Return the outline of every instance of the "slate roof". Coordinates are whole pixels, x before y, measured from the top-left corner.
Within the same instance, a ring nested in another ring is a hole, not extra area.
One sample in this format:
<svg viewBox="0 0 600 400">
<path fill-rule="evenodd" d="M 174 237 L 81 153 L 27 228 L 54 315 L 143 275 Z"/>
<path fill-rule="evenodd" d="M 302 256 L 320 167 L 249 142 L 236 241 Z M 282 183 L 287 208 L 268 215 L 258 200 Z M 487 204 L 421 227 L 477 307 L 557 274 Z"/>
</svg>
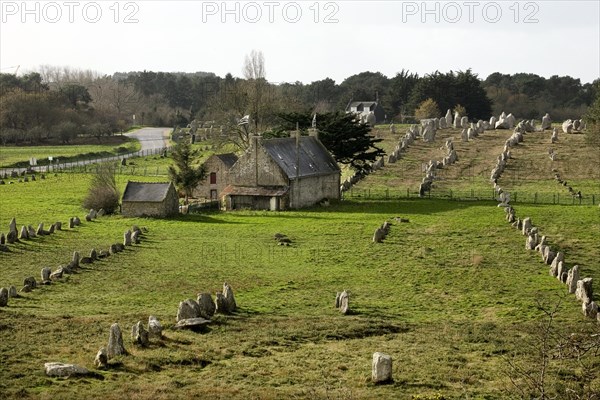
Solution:
<svg viewBox="0 0 600 400">
<path fill-rule="evenodd" d="M 299 174 L 296 173 L 297 155 L 296 138 L 280 138 L 267 140 L 263 141 L 263 147 L 270 156 L 290 179 L 294 180 L 297 176 L 301 178 L 305 177 L 321 175 L 326 175 L 340 172 L 339 167 L 332 156 L 319 140 L 311 136 L 301 136 L 299 144 Z"/>
<path fill-rule="evenodd" d="M 375 101 L 355 101 L 350 103 L 347 109 L 348 110 L 349 110 L 354 107 L 359 107 L 362 103 L 363 107 L 363 110 L 370 110 L 373 105 L 373 109 L 379 104 Z"/>
<path fill-rule="evenodd" d="M 219 158 L 228 168 L 230 168 L 237 162 L 238 158 L 234 153 L 226 153 L 224 154 L 216 154 L 215 156 Z"/>
<path fill-rule="evenodd" d="M 131 202 L 162 202 L 166 197 L 172 182 L 136 182 L 128 181 L 127 185 L 123 194 L 122 201 Z"/>
</svg>

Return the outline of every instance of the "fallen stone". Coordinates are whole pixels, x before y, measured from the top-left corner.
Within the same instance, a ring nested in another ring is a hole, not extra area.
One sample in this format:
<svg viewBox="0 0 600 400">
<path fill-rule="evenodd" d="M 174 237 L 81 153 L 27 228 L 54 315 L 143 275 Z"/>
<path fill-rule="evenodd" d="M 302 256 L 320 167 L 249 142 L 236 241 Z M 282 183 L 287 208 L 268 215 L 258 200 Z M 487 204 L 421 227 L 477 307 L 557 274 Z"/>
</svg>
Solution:
<svg viewBox="0 0 600 400">
<path fill-rule="evenodd" d="M 44 363 L 45 371 L 46 375 L 53 377 L 60 377 L 83 376 L 88 375 L 89 371 L 85 368 L 74 364 L 68 364 L 56 362 Z"/>
<path fill-rule="evenodd" d="M 53 280 L 58 280 L 62 278 L 64 273 L 64 269 L 62 266 L 60 267 L 50 275 L 50 279 Z"/>
<path fill-rule="evenodd" d="M 210 321 L 200 317 L 191 318 L 179 320 L 174 327 L 176 329 L 188 329 L 196 331 L 204 329 L 210 322 Z"/>
</svg>

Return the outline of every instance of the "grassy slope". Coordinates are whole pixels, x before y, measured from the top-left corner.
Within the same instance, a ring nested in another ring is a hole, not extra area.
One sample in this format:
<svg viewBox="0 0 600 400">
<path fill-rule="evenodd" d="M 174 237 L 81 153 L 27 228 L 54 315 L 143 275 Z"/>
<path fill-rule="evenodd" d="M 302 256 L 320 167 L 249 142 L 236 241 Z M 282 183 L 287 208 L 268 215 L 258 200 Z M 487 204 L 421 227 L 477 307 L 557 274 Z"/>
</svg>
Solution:
<svg viewBox="0 0 600 400">
<path fill-rule="evenodd" d="M 142 245 L 98 263 L 60 283 L 29 293 L 0 311 L 0 390 L 7 395 L 58 398 L 77 396 L 110 398 L 139 397 L 223 396 L 273 398 L 291 397 L 406 398 L 413 394 L 441 392 L 450 397 L 471 396 L 506 397 L 505 355 L 521 350 L 526 358 L 535 355 L 522 344 L 537 321 L 536 298 L 552 304 L 565 288 L 549 276 L 536 254 L 524 252 L 524 238 L 503 223 L 503 212 L 492 204 L 418 200 L 387 202 L 350 202 L 327 209 L 284 213 L 251 212 L 187 216 L 173 221 L 128 219 L 109 217 L 17 246 L 12 254 L 0 254 L 1 285 L 18 284 L 27 275 L 38 277 L 40 268 L 67 262 L 74 249 L 86 254 L 92 247 L 103 248 L 120 239 L 123 231 L 134 222 L 149 227 L 150 233 Z M 14 214 L 20 224 L 48 223 L 84 213 L 79 207 L 87 182 L 77 173 L 27 184 L 0 187 L 0 225 L 5 227 Z M 217 291 L 224 280 L 233 284 L 241 310 L 236 316 L 218 319 L 211 332 L 203 335 L 167 330 L 167 341 L 145 350 L 134 349 L 127 336 L 133 323 L 153 313 L 169 328 L 174 322 L 178 302 L 203 290 Z M 579 262 L 585 274 L 600 280 L 599 253 L 594 241 L 600 230 L 597 207 L 518 206 L 518 215 L 530 215 L 554 245 L 566 250 L 568 264 Z M 41 364 L 48 361 L 76 362 L 90 367 L 97 348 L 106 344 L 110 323 L 121 323 L 131 356 L 123 358 L 118 366 L 91 379 L 59 381 L 44 377 Z M 371 355 L 375 350 L 393 354 L 395 384 L 374 388 L 368 383 Z M 575 331 L 589 329 L 573 296 L 564 299 L 559 317 L 561 326 Z M 369 242 L 373 231 L 384 219 L 399 215 L 410 218 L 410 224 L 395 224 L 387 241 L 379 246 Z M 349 289 L 355 315 L 342 317 L 331 307 L 336 290 Z M 288 233 L 295 243 L 293 248 L 275 247 L 271 236 L 276 232 Z"/>
</svg>

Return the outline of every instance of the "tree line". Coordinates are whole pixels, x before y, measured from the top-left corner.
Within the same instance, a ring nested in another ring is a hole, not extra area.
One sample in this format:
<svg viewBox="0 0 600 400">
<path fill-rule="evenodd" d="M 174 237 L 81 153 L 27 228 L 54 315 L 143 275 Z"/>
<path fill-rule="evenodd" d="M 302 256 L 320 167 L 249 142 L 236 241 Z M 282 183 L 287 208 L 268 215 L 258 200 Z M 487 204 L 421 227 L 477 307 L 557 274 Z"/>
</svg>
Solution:
<svg viewBox="0 0 600 400">
<path fill-rule="evenodd" d="M 403 70 L 390 78 L 379 72 L 363 72 L 349 77 L 338 84 L 333 79 L 327 78 L 309 83 L 272 83 L 267 80 L 263 53 L 252 51 L 243 66 L 243 77 L 235 77 L 230 73 L 222 77 L 209 72 L 173 73 L 147 71 L 118 73 L 107 75 L 65 68 L 45 67 L 26 75 L 0 74 L 0 142 L 21 144 L 54 141 L 69 143 L 74 137 L 84 135 L 99 138 L 124 130 L 133 125 L 172 126 L 186 126 L 194 120 L 211 122 L 233 136 L 241 130 L 237 122 L 246 115 L 250 115 L 252 131 L 263 132 L 281 124 L 281 113 L 326 113 L 344 111 L 351 101 L 379 101 L 385 112 L 387 122 L 414 122 L 415 112 L 426 102 L 434 102 L 441 115 L 448 109 L 460 109 L 471 119 L 486 119 L 503 111 L 511 112 L 519 118 L 539 118 L 547 112 L 557 121 L 569 118 L 580 118 L 596 97 L 596 86 L 568 76 L 544 78 L 534 74 L 509 74 L 494 73 L 483 80 L 470 70 L 442 72 L 436 71 L 423 76 Z"/>
</svg>

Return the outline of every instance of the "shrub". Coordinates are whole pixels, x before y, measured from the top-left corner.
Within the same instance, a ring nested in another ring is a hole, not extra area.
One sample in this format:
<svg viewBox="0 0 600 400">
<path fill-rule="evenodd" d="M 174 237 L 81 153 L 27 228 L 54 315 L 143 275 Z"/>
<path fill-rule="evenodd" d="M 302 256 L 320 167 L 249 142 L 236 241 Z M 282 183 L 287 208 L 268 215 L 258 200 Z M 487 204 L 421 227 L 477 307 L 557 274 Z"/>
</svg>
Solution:
<svg viewBox="0 0 600 400">
<path fill-rule="evenodd" d="M 96 210 L 103 209 L 110 214 L 116 212 L 119 206 L 120 195 L 116 185 L 115 174 L 115 168 L 112 164 L 98 164 L 96 172 L 92 177 L 90 187 L 87 195 L 83 203 L 84 208 L 88 209 L 92 208 Z"/>
<path fill-rule="evenodd" d="M 440 113 L 438 105 L 433 99 L 429 98 L 427 100 L 423 101 L 415 111 L 415 117 L 420 120 L 422 119 L 435 118 L 440 116 Z"/>
<path fill-rule="evenodd" d="M 461 117 L 463 116 L 467 116 L 467 111 L 465 107 L 459 104 L 457 104 L 454 108 L 453 112 L 458 112 L 458 113 Z"/>
</svg>

